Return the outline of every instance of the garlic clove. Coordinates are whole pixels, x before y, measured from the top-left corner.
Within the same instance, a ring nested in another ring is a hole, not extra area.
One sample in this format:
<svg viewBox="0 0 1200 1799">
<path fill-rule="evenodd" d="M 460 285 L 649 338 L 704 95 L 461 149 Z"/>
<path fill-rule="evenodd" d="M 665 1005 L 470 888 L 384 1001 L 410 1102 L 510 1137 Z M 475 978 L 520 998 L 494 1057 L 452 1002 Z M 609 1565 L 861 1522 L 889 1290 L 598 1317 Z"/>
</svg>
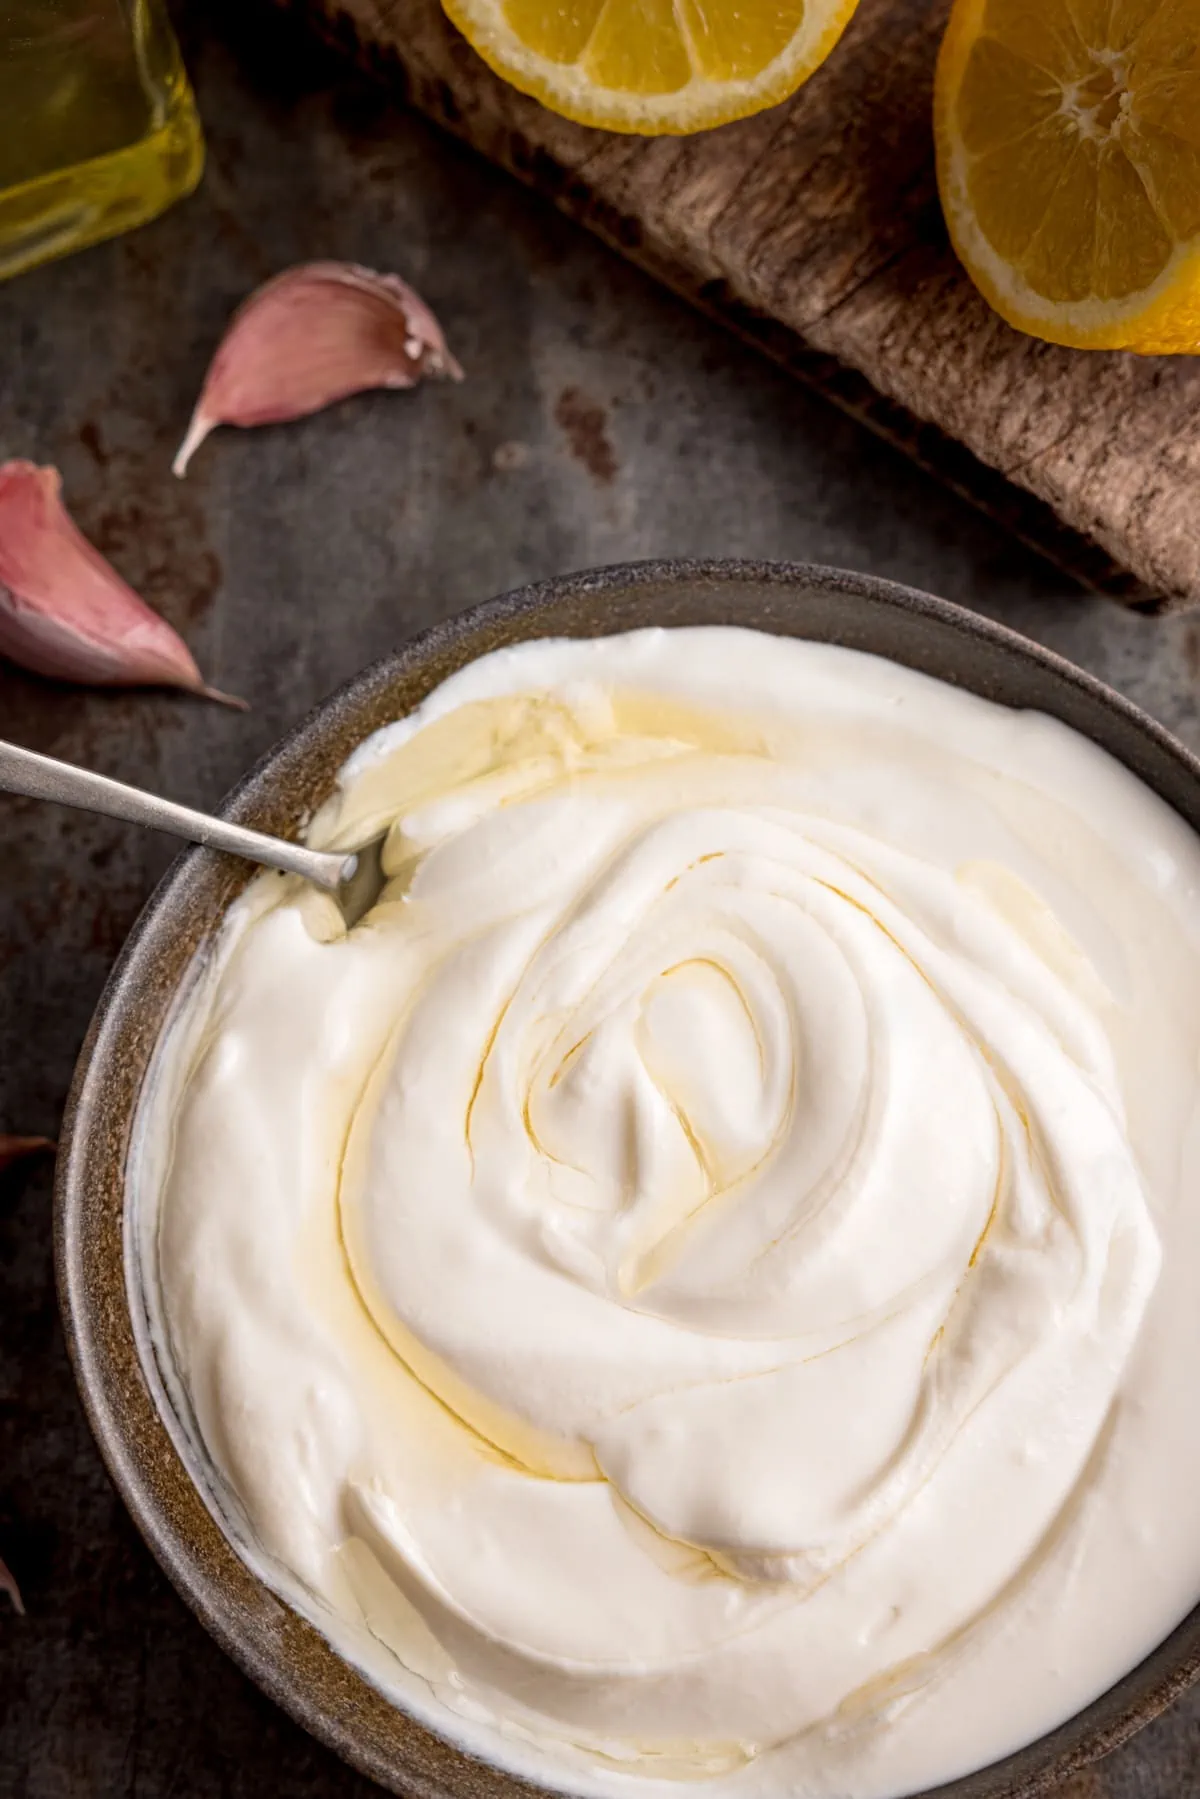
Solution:
<svg viewBox="0 0 1200 1799">
<path fill-rule="evenodd" d="M 54 1151 L 56 1147 L 53 1141 L 47 1138 L 38 1136 L 17 1136 L 0 1134 L 0 1173 L 17 1160 L 42 1151 Z"/>
<path fill-rule="evenodd" d="M 25 1609 L 20 1592 L 15 1579 L 2 1560 L 0 1560 L 0 1592 L 8 1596 L 16 1613 L 24 1617 Z"/>
<path fill-rule="evenodd" d="M 148 607 L 79 531 L 61 501 L 61 480 L 57 470 L 18 460 L 0 465 L 0 654 L 36 673 L 73 682 L 101 685 L 162 685 L 178 687 L 240 708 L 244 704 L 207 686 L 190 652 L 172 628 Z"/>
<path fill-rule="evenodd" d="M 209 367 L 201 395 L 172 468 L 182 478 L 194 451 L 217 424 L 247 427 L 286 421 L 308 415 L 352 394 L 375 388 L 410 388 L 427 376 L 462 380 L 462 370 L 449 351 L 437 319 L 417 294 L 400 278 L 346 263 L 329 261 L 299 265 L 276 276 L 250 296 L 237 311 Z"/>
</svg>

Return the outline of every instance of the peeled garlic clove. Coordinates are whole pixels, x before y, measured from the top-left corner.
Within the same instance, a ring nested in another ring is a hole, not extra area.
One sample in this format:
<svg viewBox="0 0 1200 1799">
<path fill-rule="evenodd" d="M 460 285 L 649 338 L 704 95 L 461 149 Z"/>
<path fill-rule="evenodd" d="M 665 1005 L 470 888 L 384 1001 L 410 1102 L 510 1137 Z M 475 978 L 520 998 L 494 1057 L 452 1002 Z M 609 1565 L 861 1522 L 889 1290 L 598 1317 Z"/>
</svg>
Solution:
<svg viewBox="0 0 1200 1799">
<path fill-rule="evenodd" d="M 78 530 L 62 503 L 59 471 L 18 460 L 0 465 L 0 654 L 34 672 L 67 681 L 101 685 L 164 685 L 182 688 L 238 707 L 243 703 L 207 687 L 187 647 L 168 624 L 152 611 Z"/>
<path fill-rule="evenodd" d="M 52 1140 L 44 1137 L 32 1136 L 16 1136 L 0 1134 L 0 1173 L 17 1160 L 44 1150 L 53 1151 L 56 1147 Z"/>
<path fill-rule="evenodd" d="M 15 1580 L 2 1560 L 0 1560 L 0 1593 L 7 1594 L 16 1612 L 23 1616 L 25 1611 L 20 1592 Z"/>
<path fill-rule="evenodd" d="M 398 277 L 339 262 L 317 262 L 288 269 L 259 288 L 237 311 L 209 368 L 204 387 L 173 468 L 182 477 L 195 450 L 217 424 L 255 426 L 303 417 L 352 394 L 374 388 L 410 388 L 426 377 L 462 378 L 462 370 L 448 350 L 438 321 L 419 296 Z"/>
</svg>

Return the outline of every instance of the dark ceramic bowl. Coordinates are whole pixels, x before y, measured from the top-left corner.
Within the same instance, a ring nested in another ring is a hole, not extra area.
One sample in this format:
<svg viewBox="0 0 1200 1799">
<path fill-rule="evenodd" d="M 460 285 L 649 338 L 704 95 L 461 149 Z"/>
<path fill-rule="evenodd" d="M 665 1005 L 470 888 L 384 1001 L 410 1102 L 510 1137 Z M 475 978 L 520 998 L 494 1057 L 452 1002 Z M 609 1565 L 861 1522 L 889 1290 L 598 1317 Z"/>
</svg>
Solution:
<svg viewBox="0 0 1200 1799">
<path fill-rule="evenodd" d="M 179 1458 L 144 1371 L 135 1339 L 136 1284 L 127 1285 L 123 1233 L 126 1158 L 132 1120 L 151 1054 L 188 965 L 253 871 L 213 851 L 192 849 L 179 858 L 145 909 L 108 983 L 80 1056 L 63 1127 L 56 1196 L 56 1268 L 67 1337 L 86 1411 L 112 1478 L 156 1558 L 212 1635 L 256 1683 L 311 1732 L 391 1792 L 431 1799 L 505 1799 L 541 1791 L 458 1751 L 389 1702 L 241 1563 Z M 223 816 L 286 836 L 297 832 L 330 790 L 340 766 L 366 735 L 408 711 L 449 674 L 485 652 L 526 638 L 609 634 L 647 625 L 737 624 L 876 652 L 1000 702 L 1050 713 L 1106 748 L 1200 830 L 1200 764 L 1146 715 L 1072 666 L 1002 628 L 956 607 L 883 580 L 815 567 L 738 563 L 659 563 L 610 568 L 530 587 L 462 614 L 376 664 L 326 701 L 259 764 L 221 807 Z M 1200 1673 L 1200 1606 L 1140 1666 L 1072 1721 L 1004 1761 L 938 1790 L 942 1799 L 1028 1799 L 1122 1741 L 1177 1697 Z"/>
</svg>

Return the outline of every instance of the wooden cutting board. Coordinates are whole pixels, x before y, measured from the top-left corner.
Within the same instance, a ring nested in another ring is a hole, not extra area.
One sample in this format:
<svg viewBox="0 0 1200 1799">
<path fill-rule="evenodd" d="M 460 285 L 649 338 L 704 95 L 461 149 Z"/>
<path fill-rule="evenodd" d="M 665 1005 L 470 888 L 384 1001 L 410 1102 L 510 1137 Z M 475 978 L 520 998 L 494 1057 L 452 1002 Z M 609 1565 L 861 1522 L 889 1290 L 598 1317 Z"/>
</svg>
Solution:
<svg viewBox="0 0 1200 1799">
<path fill-rule="evenodd" d="M 1076 352 L 1039 343 L 1006 327 L 975 293 L 948 246 L 934 181 L 930 116 L 934 64 L 947 0 L 864 0 L 832 58 L 789 102 L 754 118 L 687 139 L 630 138 L 575 126 L 497 80 L 444 18 L 437 0 L 289 0 L 358 61 L 390 81 L 417 107 L 544 194 L 657 277 L 756 343 L 992 512 L 1074 574 L 1150 611 L 1200 602 L 1200 359 Z"/>
</svg>

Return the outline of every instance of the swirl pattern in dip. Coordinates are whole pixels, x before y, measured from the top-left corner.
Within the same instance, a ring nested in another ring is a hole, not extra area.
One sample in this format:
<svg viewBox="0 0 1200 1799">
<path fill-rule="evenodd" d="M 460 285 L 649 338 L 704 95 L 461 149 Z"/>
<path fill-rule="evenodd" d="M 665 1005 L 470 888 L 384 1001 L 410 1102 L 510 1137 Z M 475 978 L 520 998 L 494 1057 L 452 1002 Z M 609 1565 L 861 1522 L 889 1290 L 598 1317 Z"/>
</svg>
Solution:
<svg viewBox="0 0 1200 1799">
<path fill-rule="evenodd" d="M 1077 1708 L 1139 1657 L 1200 1592 L 1200 1535 L 1171 1486 L 1200 1463 L 1200 1427 L 1183 1419 L 1174 1357 L 1200 1348 L 1160 1262 L 1160 1235 L 1196 1232 L 1176 1219 L 1194 1112 L 1199 851 L 1181 822 L 1102 753 L 1046 718 L 1010 714 L 871 657 L 732 630 L 527 645 L 477 662 L 357 755 L 312 835 L 348 847 L 390 828 L 382 899 L 348 936 L 330 900 L 272 876 L 248 890 L 166 1043 L 143 1121 L 138 1217 L 160 1357 L 247 1554 L 377 1680 L 467 1745 L 537 1777 L 588 1791 L 688 1777 L 743 1793 L 887 1796 L 945 1779 L 1027 1740 Z"/>
</svg>

